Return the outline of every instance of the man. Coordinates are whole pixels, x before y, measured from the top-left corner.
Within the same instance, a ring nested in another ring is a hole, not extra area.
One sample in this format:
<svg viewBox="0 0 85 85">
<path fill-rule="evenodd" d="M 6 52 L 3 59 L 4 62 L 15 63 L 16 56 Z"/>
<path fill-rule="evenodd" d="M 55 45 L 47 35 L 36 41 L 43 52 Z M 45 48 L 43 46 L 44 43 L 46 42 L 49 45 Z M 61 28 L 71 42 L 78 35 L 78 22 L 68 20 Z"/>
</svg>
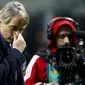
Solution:
<svg viewBox="0 0 85 85">
<path fill-rule="evenodd" d="M 23 5 L 20 3 L 16 1 L 14 1 L 7 3 L 0 11 L 0 85 L 24 85 L 23 74 L 22 76 L 21 65 L 25 62 L 25 58 L 22 53 L 24 50 L 26 46 L 26 43 L 21 33 L 23 32 L 23 31 L 26 27 L 28 23 L 29 18 L 25 9 Z"/>
<path fill-rule="evenodd" d="M 50 41 L 48 47 L 49 48 L 51 52 L 50 55 L 49 56 L 45 56 L 46 58 L 49 57 L 47 58 L 54 57 L 51 54 L 55 54 L 57 53 L 57 49 L 56 48 L 64 46 L 70 46 L 75 47 L 76 43 L 76 39 L 74 35 L 74 37 L 70 36 L 69 36 L 71 31 L 74 30 L 75 30 L 75 25 L 73 19 L 65 17 L 56 17 L 52 19 L 48 26 L 47 32 L 48 40 Z M 60 84 L 61 80 L 61 75 L 50 63 L 46 62 L 45 61 L 45 60 L 40 57 L 44 57 L 41 55 L 36 54 L 36 55 L 33 56 L 30 62 L 27 67 L 25 76 L 24 77 L 26 85 L 35 85 L 33 84 L 38 85 L 56 85 Z"/>
</svg>

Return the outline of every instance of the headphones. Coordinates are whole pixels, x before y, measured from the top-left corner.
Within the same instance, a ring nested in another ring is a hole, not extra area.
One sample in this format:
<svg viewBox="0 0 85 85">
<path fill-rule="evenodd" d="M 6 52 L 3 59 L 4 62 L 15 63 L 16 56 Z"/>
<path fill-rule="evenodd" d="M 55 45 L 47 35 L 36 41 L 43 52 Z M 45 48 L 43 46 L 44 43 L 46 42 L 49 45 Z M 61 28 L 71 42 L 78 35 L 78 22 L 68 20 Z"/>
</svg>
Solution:
<svg viewBox="0 0 85 85">
<path fill-rule="evenodd" d="M 79 30 L 79 26 L 77 22 L 75 22 L 72 18 L 66 17 L 58 17 L 60 18 L 56 18 L 50 21 L 47 26 L 47 36 L 48 40 L 52 40 L 53 38 L 53 32 L 51 27 L 50 26 L 51 24 L 55 24 L 55 22 L 63 20 L 67 20 L 72 22 L 75 28 L 74 30 Z"/>
</svg>

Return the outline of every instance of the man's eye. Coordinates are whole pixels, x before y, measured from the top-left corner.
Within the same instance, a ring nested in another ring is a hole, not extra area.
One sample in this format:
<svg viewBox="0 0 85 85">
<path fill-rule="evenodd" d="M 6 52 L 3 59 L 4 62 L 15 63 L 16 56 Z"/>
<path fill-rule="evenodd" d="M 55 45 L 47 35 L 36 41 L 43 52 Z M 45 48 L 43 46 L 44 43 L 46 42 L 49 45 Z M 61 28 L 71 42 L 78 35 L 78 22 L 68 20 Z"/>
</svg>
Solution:
<svg viewBox="0 0 85 85">
<path fill-rule="evenodd" d="M 58 37 L 63 39 L 65 36 L 63 35 L 58 35 L 60 36 Z"/>
<path fill-rule="evenodd" d="M 14 31 L 18 30 L 17 29 L 17 26 L 10 26 L 10 28 Z"/>
<path fill-rule="evenodd" d="M 12 28 L 13 31 L 17 31 L 17 29 L 16 28 Z"/>
<path fill-rule="evenodd" d="M 13 31 L 16 31 L 18 29 L 14 27 L 11 27 L 12 32 Z"/>
</svg>

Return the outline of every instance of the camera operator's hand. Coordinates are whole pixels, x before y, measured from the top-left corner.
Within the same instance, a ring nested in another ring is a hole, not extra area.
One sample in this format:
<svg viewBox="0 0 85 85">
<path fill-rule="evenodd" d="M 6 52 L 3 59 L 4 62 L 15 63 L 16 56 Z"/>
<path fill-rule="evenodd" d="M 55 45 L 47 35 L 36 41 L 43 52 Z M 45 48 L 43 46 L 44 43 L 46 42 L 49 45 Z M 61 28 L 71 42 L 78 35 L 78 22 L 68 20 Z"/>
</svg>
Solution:
<svg viewBox="0 0 85 85">
<path fill-rule="evenodd" d="M 55 82 L 49 83 L 44 83 L 44 84 L 41 82 L 39 82 L 33 85 L 59 85 L 59 84 Z"/>
<path fill-rule="evenodd" d="M 18 34 L 14 33 L 14 34 L 13 47 L 14 48 L 18 49 L 21 53 L 23 52 L 26 46 L 26 43 L 22 35 L 20 34 Z"/>
<path fill-rule="evenodd" d="M 50 83 L 45 84 L 47 85 L 60 85 L 58 83 L 54 82 Z"/>
</svg>

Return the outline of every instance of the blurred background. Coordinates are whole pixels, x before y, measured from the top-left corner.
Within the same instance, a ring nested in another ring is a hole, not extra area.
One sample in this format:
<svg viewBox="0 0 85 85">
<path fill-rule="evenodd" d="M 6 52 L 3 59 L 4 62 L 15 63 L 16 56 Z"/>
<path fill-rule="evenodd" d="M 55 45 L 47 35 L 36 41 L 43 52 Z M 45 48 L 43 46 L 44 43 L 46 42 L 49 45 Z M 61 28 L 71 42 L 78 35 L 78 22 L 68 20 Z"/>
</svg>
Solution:
<svg viewBox="0 0 85 85">
<path fill-rule="evenodd" d="M 60 16 L 66 16 L 71 17 L 76 21 L 79 23 L 80 30 L 85 30 L 84 26 L 85 28 L 85 0 L 15 0 L 21 2 L 25 7 L 26 8 L 28 13 L 30 17 L 30 22 L 29 24 L 23 33 L 23 35 L 27 43 L 27 45 L 26 49 L 29 54 L 33 55 L 39 50 L 43 48 L 46 48 L 48 43 L 48 41 L 46 35 L 47 37 L 46 33 L 47 27 L 48 22 L 53 18 L 51 17 Z M 8 2 L 13 0 L 0 0 L 0 8 L 6 4 Z"/>
</svg>

